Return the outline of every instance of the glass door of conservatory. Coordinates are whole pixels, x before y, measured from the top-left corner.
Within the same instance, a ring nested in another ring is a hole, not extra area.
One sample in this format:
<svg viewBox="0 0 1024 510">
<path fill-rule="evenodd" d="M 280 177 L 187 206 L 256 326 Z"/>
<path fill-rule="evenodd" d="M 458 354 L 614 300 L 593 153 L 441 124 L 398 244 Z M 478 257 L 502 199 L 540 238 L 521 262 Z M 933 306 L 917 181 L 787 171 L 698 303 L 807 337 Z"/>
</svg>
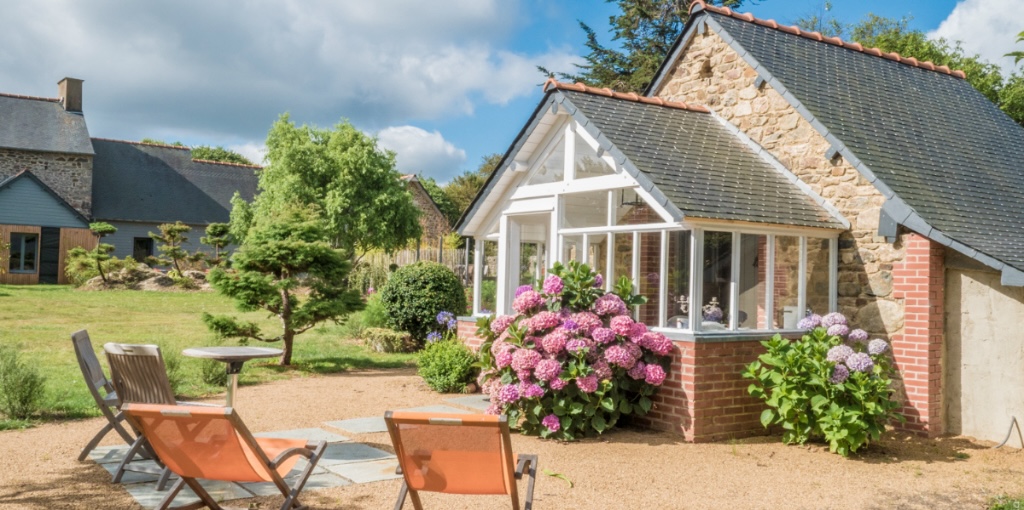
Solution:
<svg viewBox="0 0 1024 510">
<path fill-rule="evenodd" d="M 550 213 L 519 215 L 509 217 L 509 231 L 504 240 L 509 250 L 508 256 L 507 275 L 503 278 L 508 284 L 506 288 L 506 312 L 510 310 L 516 289 L 523 285 L 537 286 L 545 278 L 549 263 L 549 257 L 548 248 L 550 232 Z"/>
</svg>

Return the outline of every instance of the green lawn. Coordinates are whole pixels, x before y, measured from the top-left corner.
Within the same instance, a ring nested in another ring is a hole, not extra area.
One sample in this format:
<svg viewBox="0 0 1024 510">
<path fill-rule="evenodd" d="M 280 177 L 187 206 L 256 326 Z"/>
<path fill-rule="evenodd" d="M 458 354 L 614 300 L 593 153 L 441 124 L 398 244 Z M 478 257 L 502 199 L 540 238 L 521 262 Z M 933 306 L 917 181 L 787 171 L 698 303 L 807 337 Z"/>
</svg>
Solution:
<svg viewBox="0 0 1024 510">
<path fill-rule="evenodd" d="M 79 329 L 87 329 L 102 363 L 106 365 L 101 344 L 108 342 L 158 344 L 167 357 L 188 347 L 214 345 L 221 343 L 205 328 L 200 319 L 201 312 L 235 313 L 249 320 L 261 321 L 272 328 L 278 322 L 262 313 L 238 314 L 230 300 L 211 292 L 80 291 L 68 286 L 0 286 L 0 343 L 19 346 L 25 359 L 39 367 L 48 380 L 43 419 L 62 419 L 95 416 L 99 414 L 86 387 L 74 355 L 70 334 Z M 292 368 L 276 367 L 276 360 L 255 360 L 247 363 L 240 377 L 240 384 L 252 384 L 275 379 L 339 372 L 354 368 L 387 368 L 415 366 L 416 354 L 372 354 L 356 340 L 344 338 L 343 328 L 329 323 L 296 337 Z M 222 387 L 205 384 L 200 377 L 201 360 L 181 357 L 184 383 L 180 389 L 184 396 L 196 397 L 224 391 Z M 0 429 L 15 424 L 0 422 Z M 258 345 L 281 346 L 259 342 Z"/>
</svg>

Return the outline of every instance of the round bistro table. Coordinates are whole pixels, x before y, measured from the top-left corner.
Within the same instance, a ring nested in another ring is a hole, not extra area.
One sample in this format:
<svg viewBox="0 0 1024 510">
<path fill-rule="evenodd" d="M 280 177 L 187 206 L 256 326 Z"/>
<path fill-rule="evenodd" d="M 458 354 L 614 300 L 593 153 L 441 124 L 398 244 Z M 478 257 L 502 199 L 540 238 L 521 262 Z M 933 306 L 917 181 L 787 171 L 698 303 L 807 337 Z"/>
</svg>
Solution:
<svg viewBox="0 0 1024 510">
<path fill-rule="evenodd" d="M 267 358 L 279 356 L 283 353 L 282 349 L 261 347 L 235 346 L 216 346 L 212 347 L 203 347 L 189 348 L 182 351 L 183 355 L 196 358 L 211 359 L 225 363 L 227 367 L 228 380 L 227 384 L 226 403 L 227 407 L 233 407 L 235 393 L 237 392 L 238 376 L 245 362 L 252 359 L 261 358 Z"/>
</svg>

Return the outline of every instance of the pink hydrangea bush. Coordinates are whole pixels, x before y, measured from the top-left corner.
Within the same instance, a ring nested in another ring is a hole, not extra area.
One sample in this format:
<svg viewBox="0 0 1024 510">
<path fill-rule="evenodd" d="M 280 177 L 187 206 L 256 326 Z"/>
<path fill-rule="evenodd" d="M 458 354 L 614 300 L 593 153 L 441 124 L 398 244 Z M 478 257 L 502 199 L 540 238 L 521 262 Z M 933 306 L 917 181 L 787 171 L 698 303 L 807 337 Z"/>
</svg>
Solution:
<svg viewBox="0 0 1024 510">
<path fill-rule="evenodd" d="M 613 427 L 625 416 L 643 416 L 652 406 L 651 397 L 666 378 L 673 343 L 660 333 L 650 331 L 628 315 L 630 306 L 644 302 L 640 296 L 605 293 L 601 288 L 604 279 L 585 265 L 573 262 L 567 267 L 555 264 L 540 289 L 520 289 L 512 305 L 515 314 L 481 320 L 478 332 L 485 340 L 480 352 L 483 369 L 479 384 L 492 401 L 488 413 L 505 415 L 525 433 L 562 440 L 570 440 L 601 433 Z M 618 290 L 632 288 L 628 279 Z"/>
</svg>

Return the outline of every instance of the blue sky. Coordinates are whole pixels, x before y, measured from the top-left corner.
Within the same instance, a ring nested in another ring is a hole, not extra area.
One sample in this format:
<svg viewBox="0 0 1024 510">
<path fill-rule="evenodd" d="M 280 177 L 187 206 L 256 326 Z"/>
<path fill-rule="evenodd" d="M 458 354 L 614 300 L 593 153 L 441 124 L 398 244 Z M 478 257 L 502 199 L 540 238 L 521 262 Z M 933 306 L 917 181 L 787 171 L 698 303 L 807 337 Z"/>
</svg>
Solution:
<svg viewBox="0 0 1024 510">
<path fill-rule="evenodd" d="M 616 13 L 616 6 L 600 0 L 543 1 L 539 0 L 407 0 L 346 1 L 324 0 L 252 0 L 242 10 L 229 3 L 188 0 L 173 3 L 135 2 L 127 0 L 54 0 L 42 3 L 19 2 L 6 6 L 0 25 L 0 92 L 53 97 L 57 81 L 66 76 L 85 79 L 84 110 L 92 136 L 132 140 L 154 138 L 194 145 L 223 145 L 258 159 L 265 134 L 278 115 L 288 111 L 295 122 L 329 126 L 344 118 L 380 139 L 381 145 L 396 151 L 400 171 L 425 174 L 443 182 L 465 170 L 475 168 L 484 155 L 506 150 L 542 96 L 537 65 L 568 71 L 586 50 L 577 19 L 588 23 L 607 41 L 608 17 Z M 870 12 L 889 17 L 913 16 L 912 27 L 962 42 L 966 50 L 1013 68 L 1001 55 L 1014 49 L 1015 34 L 1024 28 L 1010 17 L 1024 9 L 1024 0 L 835 0 L 831 14 L 845 22 L 858 21 Z M 784 23 L 822 9 L 822 0 L 760 0 L 739 9 Z"/>
</svg>

